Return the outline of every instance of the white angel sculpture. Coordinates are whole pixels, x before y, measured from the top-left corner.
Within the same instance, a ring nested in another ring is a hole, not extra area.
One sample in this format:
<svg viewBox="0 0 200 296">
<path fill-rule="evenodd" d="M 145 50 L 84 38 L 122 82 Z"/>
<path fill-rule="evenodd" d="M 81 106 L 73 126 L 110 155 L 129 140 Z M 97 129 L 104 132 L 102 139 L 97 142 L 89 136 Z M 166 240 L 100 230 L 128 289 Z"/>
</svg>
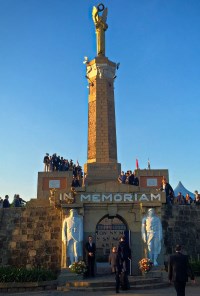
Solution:
<svg viewBox="0 0 200 296">
<path fill-rule="evenodd" d="M 108 26 L 106 23 L 107 17 L 107 13 L 108 9 L 104 7 L 103 3 L 93 7 L 92 15 L 93 19 L 96 28 L 97 40 L 97 55 L 100 56 L 105 56 L 105 31 L 107 30 Z M 102 15 L 98 14 L 102 11 Z"/>
</svg>

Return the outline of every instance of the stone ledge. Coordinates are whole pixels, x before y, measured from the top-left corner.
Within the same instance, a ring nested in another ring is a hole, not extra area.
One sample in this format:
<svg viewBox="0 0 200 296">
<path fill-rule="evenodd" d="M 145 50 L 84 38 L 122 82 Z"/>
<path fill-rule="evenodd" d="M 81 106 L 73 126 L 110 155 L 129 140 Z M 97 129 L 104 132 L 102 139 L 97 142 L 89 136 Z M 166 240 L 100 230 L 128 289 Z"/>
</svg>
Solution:
<svg viewBox="0 0 200 296">
<path fill-rule="evenodd" d="M 11 292 L 18 292 L 35 291 L 52 290 L 56 290 L 58 282 L 57 280 L 53 280 L 55 281 L 50 281 L 32 282 L 14 282 L 0 283 L 0 293 Z"/>
</svg>

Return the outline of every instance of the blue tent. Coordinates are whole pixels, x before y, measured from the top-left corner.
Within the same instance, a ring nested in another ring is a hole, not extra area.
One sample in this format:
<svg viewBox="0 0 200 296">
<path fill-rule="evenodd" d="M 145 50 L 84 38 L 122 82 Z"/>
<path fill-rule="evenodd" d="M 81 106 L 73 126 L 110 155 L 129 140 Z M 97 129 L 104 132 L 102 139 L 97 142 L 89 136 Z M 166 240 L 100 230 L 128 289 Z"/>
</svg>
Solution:
<svg viewBox="0 0 200 296">
<path fill-rule="evenodd" d="M 193 193 L 186 189 L 180 181 L 179 182 L 175 189 L 174 190 L 174 195 L 177 196 L 179 191 L 180 193 L 181 191 L 181 194 L 185 197 L 188 192 L 190 196 L 190 197 L 194 199 L 195 197 L 194 193 Z"/>
</svg>

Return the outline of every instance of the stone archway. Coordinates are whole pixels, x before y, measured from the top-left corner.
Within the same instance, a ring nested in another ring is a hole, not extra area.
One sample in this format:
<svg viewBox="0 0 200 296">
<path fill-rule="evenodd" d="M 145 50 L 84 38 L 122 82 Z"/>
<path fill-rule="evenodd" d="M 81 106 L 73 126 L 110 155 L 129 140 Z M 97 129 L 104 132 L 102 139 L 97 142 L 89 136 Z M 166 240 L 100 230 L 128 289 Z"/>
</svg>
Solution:
<svg viewBox="0 0 200 296">
<path fill-rule="evenodd" d="M 117 246 L 119 241 L 120 236 L 126 233 L 128 230 L 127 224 L 122 217 L 118 216 L 118 215 L 114 217 L 110 217 L 107 215 L 102 218 L 97 224 L 96 229 L 96 261 L 99 262 L 108 262 L 108 257 L 113 246 Z"/>
</svg>

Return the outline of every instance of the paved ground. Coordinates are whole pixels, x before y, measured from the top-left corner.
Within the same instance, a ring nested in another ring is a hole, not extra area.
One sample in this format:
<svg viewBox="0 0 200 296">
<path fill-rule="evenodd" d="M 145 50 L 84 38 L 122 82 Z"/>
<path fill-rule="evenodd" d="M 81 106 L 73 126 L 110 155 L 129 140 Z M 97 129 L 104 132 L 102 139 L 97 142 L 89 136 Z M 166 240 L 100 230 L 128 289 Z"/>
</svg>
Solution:
<svg viewBox="0 0 200 296">
<path fill-rule="evenodd" d="M 35 292 L 15 293 L 0 293 L 0 295 L 7 296 L 59 296 L 100 296 L 104 295 L 109 296 L 119 295 L 123 296 L 127 295 L 140 296 L 146 296 L 144 295 L 153 296 L 161 296 L 165 295 L 172 296 L 176 296 L 175 290 L 174 290 L 173 286 L 169 286 L 171 287 L 161 289 L 149 290 L 133 290 L 124 292 L 122 291 L 121 290 L 119 294 L 117 294 L 113 291 L 114 292 L 100 292 L 102 291 L 96 292 L 85 292 L 75 291 L 65 292 L 55 291 L 39 292 Z M 200 294 L 200 286 L 195 285 L 186 287 L 186 296 L 199 296 Z"/>
<path fill-rule="evenodd" d="M 66 292 L 54 290 L 50 291 L 25 292 L 5 293 L 0 293 L 0 296 L 105 296 L 111 296 L 118 295 L 123 296 L 127 295 L 140 296 L 161 296 L 165 295 L 170 296 L 176 296 L 176 293 L 174 288 L 173 285 L 169 285 L 171 286 L 159 289 L 152 289 L 134 290 L 122 291 L 118 294 L 115 293 L 115 291 L 103 291 L 99 290 L 98 292 L 86 291 L 66 291 Z M 186 296 L 200 296 L 200 277 L 196 277 L 196 283 L 194 284 L 193 285 L 191 281 L 187 283 L 186 291 Z M 102 282 L 103 282 L 108 279 L 107 275 L 106 277 L 95 278 L 94 281 L 98 280 Z M 167 277 L 166 280 L 167 282 Z"/>
</svg>

